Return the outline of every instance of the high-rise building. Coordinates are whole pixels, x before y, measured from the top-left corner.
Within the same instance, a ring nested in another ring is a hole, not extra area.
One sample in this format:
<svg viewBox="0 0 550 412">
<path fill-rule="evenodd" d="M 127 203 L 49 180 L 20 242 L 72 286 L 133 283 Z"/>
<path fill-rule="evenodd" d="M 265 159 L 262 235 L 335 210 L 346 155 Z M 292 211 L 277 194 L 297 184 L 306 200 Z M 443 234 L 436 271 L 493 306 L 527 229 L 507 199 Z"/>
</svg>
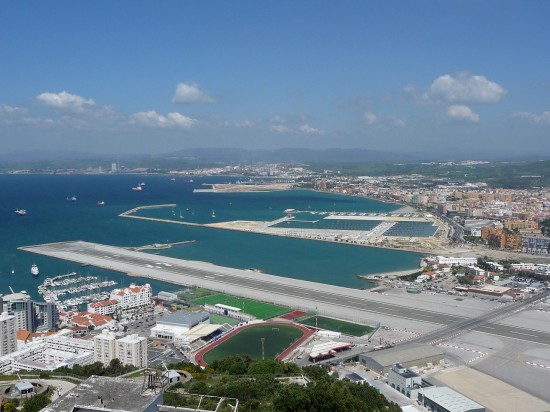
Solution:
<svg viewBox="0 0 550 412">
<path fill-rule="evenodd" d="M 2 311 L 6 311 L 15 318 L 15 324 L 16 330 L 18 329 L 27 330 L 32 332 L 36 331 L 36 325 L 34 313 L 34 307 L 33 302 L 27 294 L 19 292 L 21 293 L 14 293 L 3 296 L 3 306 Z"/>
<path fill-rule="evenodd" d="M 0 316 L 0 357 L 16 351 L 17 347 L 16 331 L 15 320 L 15 316 L 11 315 L 6 312 L 2 312 Z"/>
<path fill-rule="evenodd" d="M 139 368 L 143 367 L 147 367 L 147 338 L 134 334 L 117 340 L 115 334 L 105 329 L 102 333 L 94 337 L 94 362 L 101 362 L 106 366 L 115 358 L 119 359 L 123 365 L 133 365 Z"/>
<path fill-rule="evenodd" d="M 109 364 L 111 360 L 116 358 L 116 339 L 115 334 L 104 329 L 102 333 L 94 337 L 94 362 L 101 362 L 105 365 Z"/>
<path fill-rule="evenodd" d="M 37 331 L 53 331 L 58 329 L 59 321 L 59 312 L 56 304 L 52 302 L 34 302 L 35 308 L 35 317 L 36 321 L 35 323 Z"/>
<path fill-rule="evenodd" d="M 138 367 L 138 368 L 147 367 L 147 339 L 136 334 L 132 334 L 120 339 L 116 340 L 116 348 L 117 356 L 123 365 L 132 365 Z"/>
<path fill-rule="evenodd" d="M 53 330 L 57 330 L 59 319 L 59 315 L 57 307 L 53 302 L 35 302 L 31 300 L 30 296 L 23 292 L 20 292 L 2 296 L 0 300 L 0 312 L 5 311 L 14 316 L 15 318 L 16 329 L 26 330 L 31 332 Z"/>
</svg>

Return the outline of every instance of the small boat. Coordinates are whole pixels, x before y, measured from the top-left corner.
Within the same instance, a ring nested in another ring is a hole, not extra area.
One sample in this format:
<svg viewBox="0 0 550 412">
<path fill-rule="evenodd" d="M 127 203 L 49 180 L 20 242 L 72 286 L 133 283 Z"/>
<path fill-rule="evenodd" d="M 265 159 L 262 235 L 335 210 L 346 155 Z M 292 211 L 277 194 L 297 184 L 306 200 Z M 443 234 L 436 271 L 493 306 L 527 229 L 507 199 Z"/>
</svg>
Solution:
<svg viewBox="0 0 550 412">
<path fill-rule="evenodd" d="M 211 214 L 212 218 L 215 218 L 216 217 L 215 212 L 216 211 L 212 210 L 212 216 Z"/>
<path fill-rule="evenodd" d="M 38 276 L 39 274 L 39 270 L 37 265 L 36 264 L 32 264 L 31 269 L 31 274 L 34 276 Z"/>
<path fill-rule="evenodd" d="M 75 202 L 77 199 L 78 198 L 74 195 L 70 197 L 67 197 L 67 200 L 73 202 Z"/>
<path fill-rule="evenodd" d="M 133 189 L 131 190 L 136 191 L 140 191 L 144 190 L 141 188 L 143 187 L 139 185 L 131 188 Z"/>
<path fill-rule="evenodd" d="M 171 178 L 171 181 L 175 181 L 177 179 L 175 178 Z"/>
<path fill-rule="evenodd" d="M 179 217 L 181 219 L 183 219 L 183 216 L 180 210 Z"/>
<path fill-rule="evenodd" d="M 27 213 L 28 212 L 24 209 L 16 209 L 15 214 L 19 215 L 20 216 L 25 216 Z"/>
<path fill-rule="evenodd" d="M 11 273 L 14 274 L 15 272 L 15 270 L 13 264 L 12 265 Z"/>
<path fill-rule="evenodd" d="M 96 204 L 99 206 L 104 206 L 105 204 L 105 202 L 103 201 L 98 201 Z"/>
<path fill-rule="evenodd" d="M 144 186 L 147 184 L 144 182 L 142 182 L 137 185 L 139 186 Z"/>
</svg>

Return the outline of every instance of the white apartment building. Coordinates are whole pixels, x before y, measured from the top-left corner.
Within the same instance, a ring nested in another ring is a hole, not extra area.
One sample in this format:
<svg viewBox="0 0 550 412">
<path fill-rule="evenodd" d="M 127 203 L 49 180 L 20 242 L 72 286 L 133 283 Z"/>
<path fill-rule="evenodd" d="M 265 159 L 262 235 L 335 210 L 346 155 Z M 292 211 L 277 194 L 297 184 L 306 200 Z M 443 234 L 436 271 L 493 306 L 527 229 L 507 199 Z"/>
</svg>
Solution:
<svg viewBox="0 0 550 412">
<path fill-rule="evenodd" d="M 87 308 L 89 313 L 95 313 L 103 315 L 110 315 L 115 313 L 118 307 L 119 302 L 116 298 L 112 300 L 94 302 L 90 303 Z"/>
<path fill-rule="evenodd" d="M 0 316 L 0 357 L 11 353 L 16 351 L 17 347 L 16 331 L 15 316 L 10 315 L 6 312 L 2 312 Z"/>
<path fill-rule="evenodd" d="M 106 330 L 103 330 L 102 333 L 95 336 L 93 340 L 94 348 L 94 362 L 101 362 L 105 365 L 109 365 L 111 360 L 117 358 L 116 349 L 116 339 L 115 334 Z"/>
<path fill-rule="evenodd" d="M 513 263 L 515 264 L 511 264 L 511 268 L 515 270 L 527 270 L 534 271 L 537 265 L 534 263 Z"/>
<path fill-rule="evenodd" d="M 117 356 L 123 365 L 132 365 L 138 367 L 138 368 L 147 367 L 148 360 L 147 355 L 147 339 L 136 334 L 132 334 L 120 339 L 116 340 L 116 348 Z"/>
<path fill-rule="evenodd" d="M 8 374 L 23 370 L 28 371 L 33 370 L 52 371 L 63 366 L 71 366 L 76 364 L 85 365 L 93 362 L 93 342 L 80 339 L 72 338 L 72 331 L 68 330 L 63 330 L 56 334 L 41 338 L 37 338 L 22 349 L 0 357 L 0 374 Z"/>
<path fill-rule="evenodd" d="M 146 284 L 142 286 L 137 286 L 133 283 L 127 288 L 115 289 L 111 291 L 109 300 L 119 300 L 118 308 L 123 310 L 148 305 L 151 303 L 152 295 L 152 290 L 150 285 Z"/>
<path fill-rule="evenodd" d="M 477 264 L 477 258 L 459 257 L 452 257 L 436 256 L 435 260 L 440 264 L 455 265 L 468 266 Z"/>
<path fill-rule="evenodd" d="M 123 365 L 132 365 L 139 368 L 143 367 L 147 367 L 148 358 L 147 357 L 147 338 L 141 337 L 137 334 L 129 335 L 121 339 L 117 339 L 114 333 L 104 330 L 102 333 L 94 337 L 93 341 L 94 349 L 94 362 L 101 362 L 105 365 L 108 365 L 112 359 L 119 359 Z"/>
</svg>

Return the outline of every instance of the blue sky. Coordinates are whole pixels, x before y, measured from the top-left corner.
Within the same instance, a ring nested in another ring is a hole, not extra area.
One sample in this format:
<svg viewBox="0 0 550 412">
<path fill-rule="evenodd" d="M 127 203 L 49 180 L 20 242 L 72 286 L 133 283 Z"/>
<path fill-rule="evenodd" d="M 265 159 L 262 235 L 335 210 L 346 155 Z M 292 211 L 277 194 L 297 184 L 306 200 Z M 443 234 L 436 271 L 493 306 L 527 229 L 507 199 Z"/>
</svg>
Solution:
<svg viewBox="0 0 550 412">
<path fill-rule="evenodd" d="M 469 152 L 492 150 L 521 154 L 550 152 L 550 2 L 546 1 L 430 1 L 149 1 L 75 1 L 3 2 L 0 22 L 0 152 L 31 149 L 74 150 L 102 153 L 159 153 L 193 147 L 237 147 L 260 148 L 297 147 L 325 148 L 340 147 L 397 151 Z"/>
</svg>

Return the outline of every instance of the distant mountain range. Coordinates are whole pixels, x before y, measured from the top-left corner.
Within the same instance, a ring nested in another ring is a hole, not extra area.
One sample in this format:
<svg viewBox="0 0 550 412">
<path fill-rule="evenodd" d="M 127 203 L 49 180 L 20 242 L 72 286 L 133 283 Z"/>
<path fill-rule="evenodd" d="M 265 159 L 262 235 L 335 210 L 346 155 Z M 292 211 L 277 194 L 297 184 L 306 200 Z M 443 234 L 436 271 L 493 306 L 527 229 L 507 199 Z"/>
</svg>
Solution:
<svg viewBox="0 0 550 412">
<path fill-rule="evenodd" d="M 258 149 L 251 150 L 239 148 L 191 148 L 173 152 L 153 155 L 145 154 L 97 154 L 74 151 L 52 151 L 38 150 L 16 151 L 0 155 L 0 164 L 30 163 L 41 162 L 52 163 L 83 160 L 90 161 L 109 162 L 117 160 L 135 163 L 143 162 L 143 167 L 147 167 L 148 163 L 153 163 L 157 166 L 165 161 L 171 165 L 175 161 L 181 161 L 185 163 L 251 163 L 255 162 L 278 163 L 315 163 L 319 164 L 372 162 L 379 163 L 413 162 L 426 161 L 495 160 L 539 160 L 541 155 L 514 157 L 507 153 L 495 151 L 479 152 L 465 151 L 461 153 L 455 152 L 439 154 L 428 151 L 424 152 L 393 152 L 364 149 L 312 149 L 304 148 Z"/>
</svg>

